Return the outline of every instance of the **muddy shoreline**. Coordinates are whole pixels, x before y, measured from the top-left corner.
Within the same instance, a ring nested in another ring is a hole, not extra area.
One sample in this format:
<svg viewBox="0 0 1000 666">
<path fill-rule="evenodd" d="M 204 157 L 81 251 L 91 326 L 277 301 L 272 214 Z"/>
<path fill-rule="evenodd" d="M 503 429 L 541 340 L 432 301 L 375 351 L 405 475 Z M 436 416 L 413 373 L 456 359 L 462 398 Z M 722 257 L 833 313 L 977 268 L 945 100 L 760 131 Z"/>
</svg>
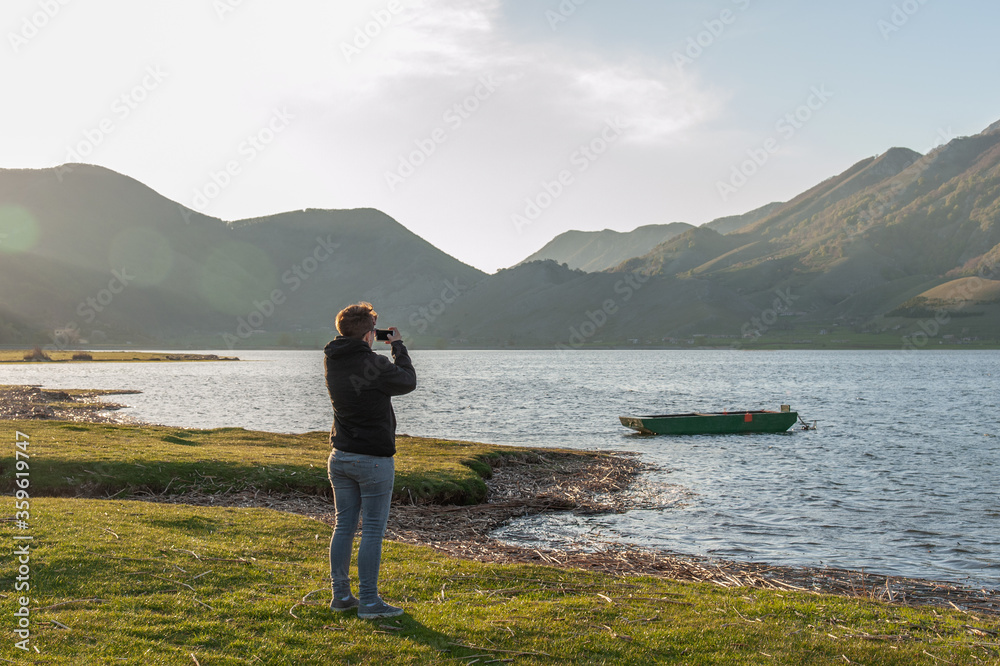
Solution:
<svg viewBox="0 0 1000 666">
<path fill-rule="evenodd" d="M 52 420 L 94 423 L 130 423 L 135 422 L 124 416 L 112 413 L 128 406 L 98 400 L 101 396 L 135 394 L 140 391 L 126 390 L 71 390 L 45 389 L 36 385 L 0 385 L 0 419 L 8 420 Z"/>
<path fill-rule="evenodd" d="M 609 543 L 582 543 L 569 548 L 529 548 L 498 541 L 490 533 L 511 519 L 544 513 L 570 511 L 580 514 L 623 512 L 642 504 L 636 489 L 645 467 L 634 454 L 608 454 L 594 457 L 543 451 L 508 457 L 494 467 L 485 503 L 467 506 L 447 506 L 394 500 L 387 530 L 387 539 L 434 548 L 449 555 L 487 563 L 525 563 L 550 565 L 620 575 L 650 575 L 686 582 L 712 583 L 721 586 L 838 595 L 904 605 L 931 606 L 1000 616 L 1000 590 L 973 589 L 949 582 L 925 580 L 830 568 L 790 567 L 712 559 Z M 0 386 L 0 419 L 35 419 L 118 424 L 126 420 L 111 413 L 122 406 L 96 401 L 97 396 L 128 393 L 124 391 L 72 391 L 44 390 L 36 386 Z M 335 520 L 332 498 L 301 494 L 291 496 L 247 491 L 228 494 L 133 495 L 128 499 L 189 505 L 269 508 L 310 517 L 332 526 Z"/>
</svg>

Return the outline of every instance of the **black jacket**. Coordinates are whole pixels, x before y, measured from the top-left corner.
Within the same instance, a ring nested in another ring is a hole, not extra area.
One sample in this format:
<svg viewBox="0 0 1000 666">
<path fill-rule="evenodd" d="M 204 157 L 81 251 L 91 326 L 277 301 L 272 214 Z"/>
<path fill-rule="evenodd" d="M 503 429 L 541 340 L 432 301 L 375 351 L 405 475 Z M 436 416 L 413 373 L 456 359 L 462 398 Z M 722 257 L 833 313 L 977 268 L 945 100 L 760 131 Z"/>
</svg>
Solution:
<svg viewBox="0 0 1000 666">
<path fill-rule="evenodd" d="M 345 451 L 389 458 L 395 454 L 395 440 L 396 420 L 391 403 L 391 396 L 407 394 L 416 388 L 416 376 L 410 358 L 401 340 L 391 344 L 392 360 L 373 351 L 364 340 L 339 336 L 326 346 L 324 364 L 327 385 L 334 411 L 334 419 L 330 439 L 333 448 Z"/>
</svg>

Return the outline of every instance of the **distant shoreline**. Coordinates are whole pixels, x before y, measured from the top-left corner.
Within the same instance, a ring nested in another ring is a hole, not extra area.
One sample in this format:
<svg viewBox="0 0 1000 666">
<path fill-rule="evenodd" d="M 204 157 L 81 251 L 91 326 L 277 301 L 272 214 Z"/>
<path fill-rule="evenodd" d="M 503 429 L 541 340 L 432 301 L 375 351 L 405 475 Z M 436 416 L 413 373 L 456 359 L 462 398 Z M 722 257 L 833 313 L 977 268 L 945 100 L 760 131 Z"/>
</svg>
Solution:
<svg viewBox="0 0 1000 666">
<path fill-rule="evenodd" d="M 0 364 L 27 364 L 119 362 L 200 362 L 223 361 L 238 361 L 238 357 L 224 357 L 213 354 L 201 354 L 123 350 L 109 351 L 85 350 L 48 351 L 43 349 L 12 348 L 0 350 Z"/>
<path fill-rule="evenodd" d="M 905 352 L 922 351 L 965 351 L 1000 350 L 1000 342 L 980 341 L 967 343 L 929 344 L 922 347 L 911 348 L 898 342 L 891 344 L 797 344 L 760 342 L 720 345 L 597 344 L 563 348 L 553 345 L 523 346 L 513 347 L 500 345 L 432 344 L 419 340 L 414 342 L 406 340 L 410 351 L 548 351 L 561 352 L 590 351 L 783 351 L 891 351 Z M 190 353 L 191 349 L 218 351 L 223 350 L 207 346 L 172 347 L 168 345 L 116 346 L 106 352 L 95 347 L 79 350 L 96 355 L 107 355 L 118 354 L 120 358 L 95 358 L 92 362 L 105 361 L 130 362 L 195 361 L 238 361 L 238 357 Z M 322 346 L 262 346 L 238 348 L 224 351 L 234 354 L 257 351 L 322 351 Z M 20 346 L 10 346 L 0 345 L 0 363 L 25 363 L 20 356 L 13 359 L 5 358 L 13 354 L 23 354 L 31 351 Z M 152 358 L 124 358 L 138 353 L 147 354 Z M 50 355 L 71 354 L 78 352 L 49 352 Z M 60 357 L 51 362 L 70 362 Z M 152 346 L 163 351 L 147 352 Z"/>
</svg>

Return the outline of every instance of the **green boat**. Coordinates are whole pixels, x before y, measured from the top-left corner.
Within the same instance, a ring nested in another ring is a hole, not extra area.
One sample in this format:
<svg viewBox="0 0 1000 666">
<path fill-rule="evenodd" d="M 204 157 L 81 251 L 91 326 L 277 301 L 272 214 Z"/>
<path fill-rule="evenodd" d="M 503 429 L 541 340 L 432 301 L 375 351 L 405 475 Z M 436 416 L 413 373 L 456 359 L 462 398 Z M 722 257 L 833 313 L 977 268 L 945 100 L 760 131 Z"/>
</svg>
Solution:
<svg viewBox="0 0 1000 666">
<path fill-rule="evenodd" d="M 763 410 L 755 410 L 714 413 L 697 413 L 639 416 L 619 416 L 622 425 L 646 434 L 694 435 L 699 434 L 773 433 L 787 431 L 798 419 L 798 413 L 784 409 L 780 412 Z"/>
</svg>

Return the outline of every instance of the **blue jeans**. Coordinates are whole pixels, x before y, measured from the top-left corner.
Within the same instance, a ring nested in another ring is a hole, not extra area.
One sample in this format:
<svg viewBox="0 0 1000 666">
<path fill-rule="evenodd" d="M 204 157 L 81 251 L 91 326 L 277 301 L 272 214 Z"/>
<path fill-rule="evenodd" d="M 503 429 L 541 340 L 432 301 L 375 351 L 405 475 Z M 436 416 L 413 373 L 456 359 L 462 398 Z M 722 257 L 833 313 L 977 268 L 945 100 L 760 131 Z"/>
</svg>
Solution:
<svg viewBox="0 0 1000 666">
<path fill-rule="evenodd" d="M 335 498 L 336 521 L 330 545 L 330 567 L 334 597 L 344 598 L 351 594 L 349 571 L 353 542 L 360 516 L 362 525 L 362 535 L 358 553 L 359 599 L 362 604 L 370 605 L 379 601 L 378 582 L 382 544 L 389 512 L 394 479 L 394 458 L 380 457 L 342 451 L 334 449 L 329 459 L 328 471 Z"/>
</svg>

